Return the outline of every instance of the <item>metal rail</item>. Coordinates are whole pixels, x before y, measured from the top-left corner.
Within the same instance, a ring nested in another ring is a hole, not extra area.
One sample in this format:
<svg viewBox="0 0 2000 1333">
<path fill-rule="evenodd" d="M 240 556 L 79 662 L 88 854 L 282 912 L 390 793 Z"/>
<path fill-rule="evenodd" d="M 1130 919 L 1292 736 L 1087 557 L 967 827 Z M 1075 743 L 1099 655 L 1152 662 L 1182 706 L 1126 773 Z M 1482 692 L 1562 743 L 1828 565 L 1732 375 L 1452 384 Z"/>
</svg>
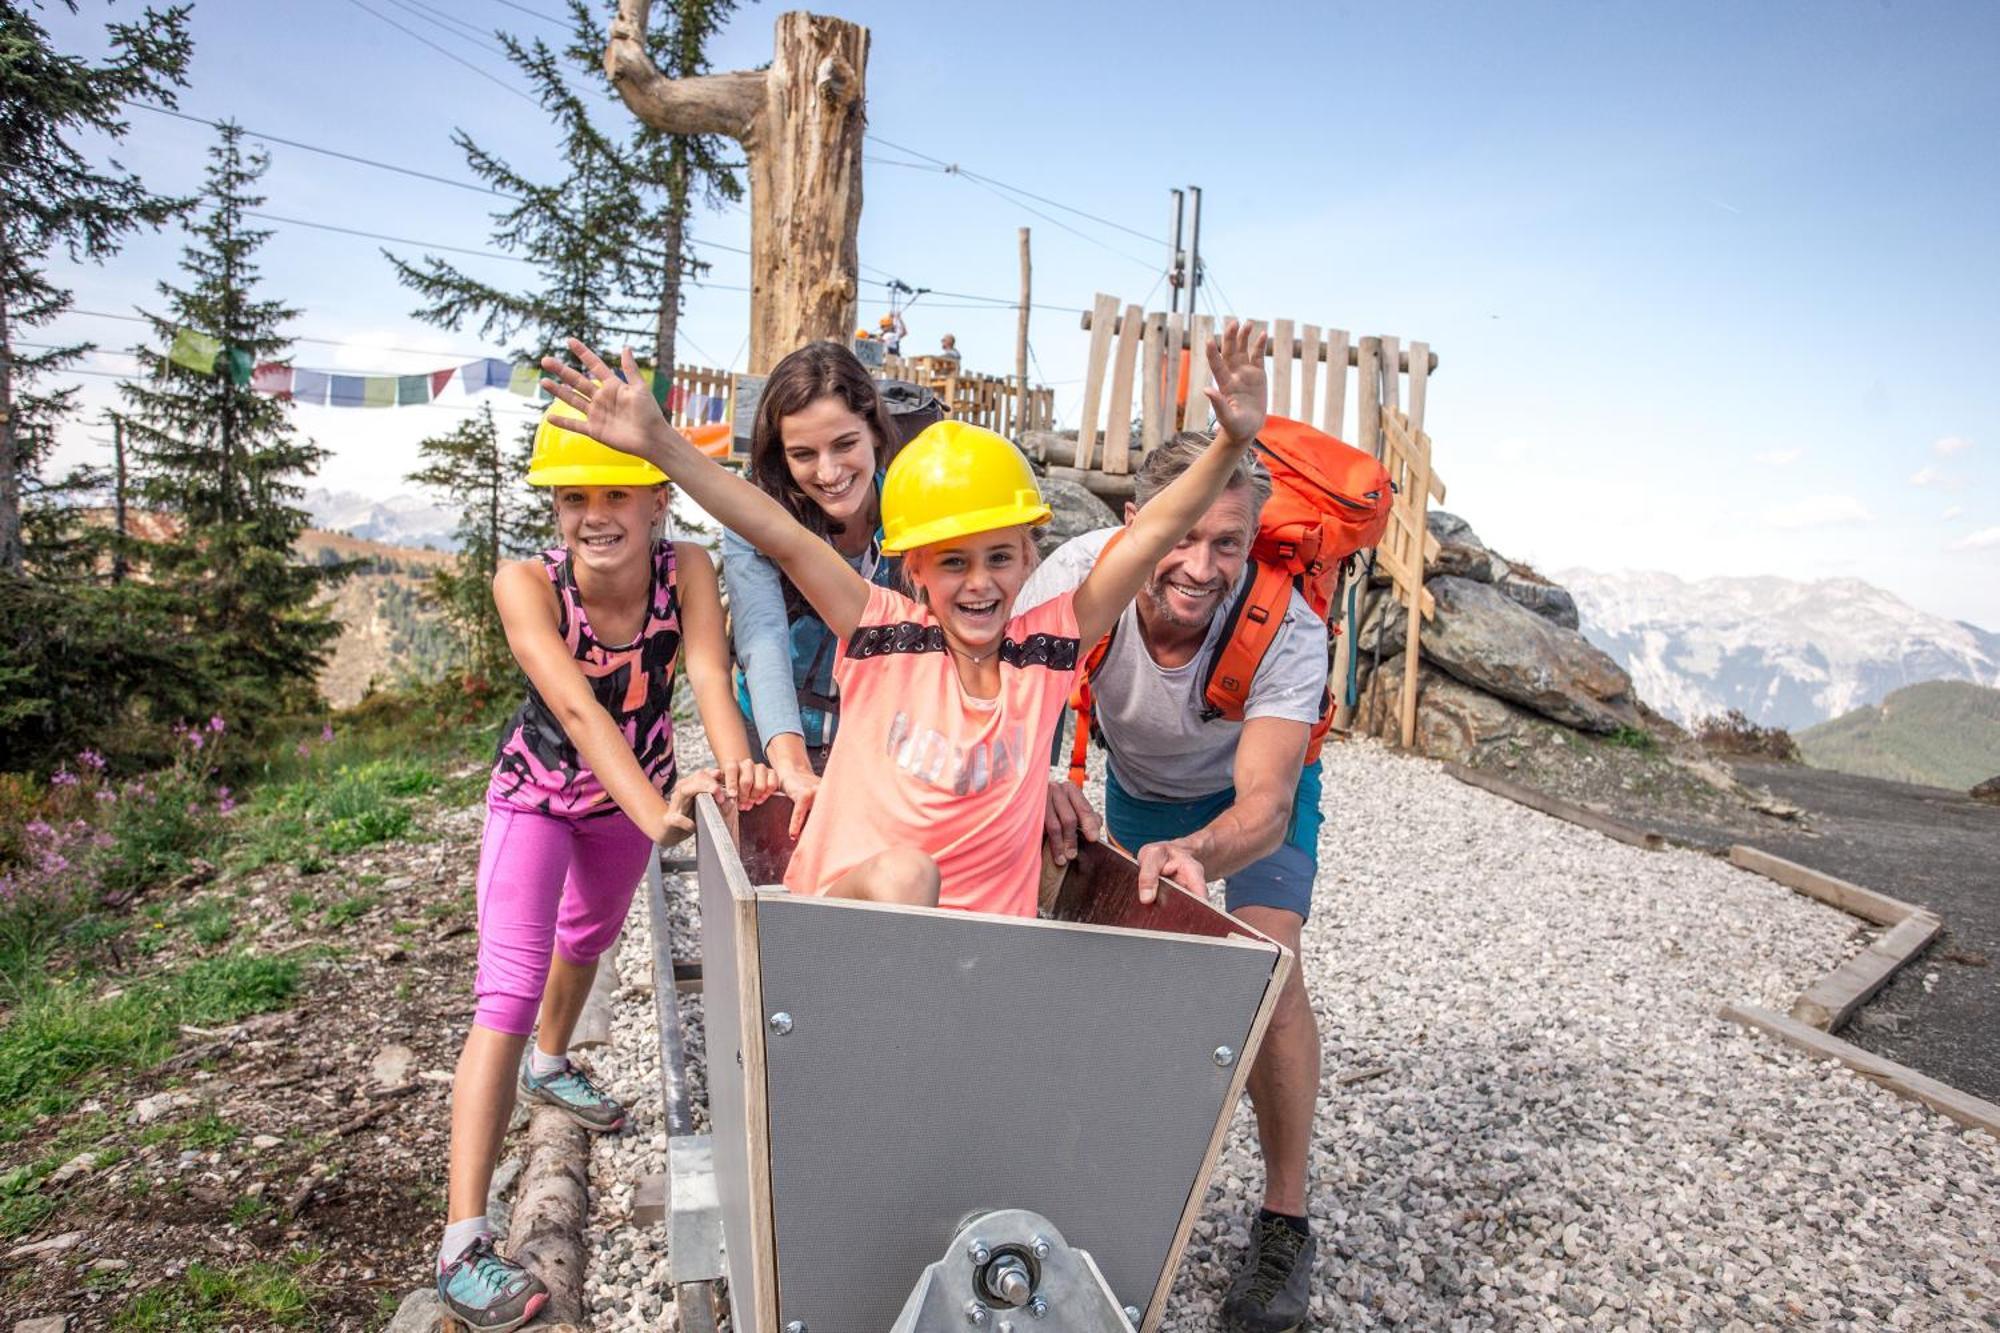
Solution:
<svg viewBox="0 0 2000 1333">
<path fill-rule="evenodd" d="M 695 1133 L 686 1077 L 685 1052 L 678 999 L 680 975 L 686 964 L 677 965 L 674 957 L 671 919 L 665 895 L 665 871 L 681 873 L 693 870 L 694 860 L 679 858 L 665 864 L 657 849 L 648 864 L 646 879 L 653 954 L 653 987 L 658 1031 L 663 1113 L 670 1140 Z M 715 1283 L 700 1281 L 674 1286 L 674 1301 L 683 1333 L 716 1333 Z M 670 1216 L 673 1204 L 670 1172 L 666 1205 Z"/>
</svg>

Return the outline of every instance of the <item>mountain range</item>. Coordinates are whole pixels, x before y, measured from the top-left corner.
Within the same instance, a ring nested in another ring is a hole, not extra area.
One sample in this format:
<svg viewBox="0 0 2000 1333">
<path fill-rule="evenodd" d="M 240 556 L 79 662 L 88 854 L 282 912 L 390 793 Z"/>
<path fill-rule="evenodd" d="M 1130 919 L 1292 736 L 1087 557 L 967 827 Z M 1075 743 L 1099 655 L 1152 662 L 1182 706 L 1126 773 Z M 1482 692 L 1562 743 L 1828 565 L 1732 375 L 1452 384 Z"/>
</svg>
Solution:
<svg viewBox="0 0 2000 1333">
<path fill-rule="evenodd" d="M 1625 667 L 1643 701 L 1684 725 L 1734 709 L 1760 725 L 1800 730 L 1881 701 L 1894 690 L 1924 681 L 1957 680 L 2000 686 L 2000 634 L 1920 611 L 1884 590 L 1855 578 L 1802 582 L 1767 576 L 1686 580 L 1666 572 L 1598 572 L 1574 568 L 1556 576 L 1576 599 L 1584 635 Z"/>
<path fill-rule="evenodd" d="M 1897 690 L 1882 701 L 1797 733 L 1796 739 L 1806 762 L 1812 766 L 1890 780 L 1963 790 L 2000 774 L 2000 691 L 1961 681 L 1934 681 Z"/>
<path fill-rule="evenodd" d="M 457 515 L 422 497 L 405 493 L 378 499 L 351 492 L 321 488 L 307 491 L 302 502 L 316 528 L 395 546 L 455 551 Z"/>
</svg>

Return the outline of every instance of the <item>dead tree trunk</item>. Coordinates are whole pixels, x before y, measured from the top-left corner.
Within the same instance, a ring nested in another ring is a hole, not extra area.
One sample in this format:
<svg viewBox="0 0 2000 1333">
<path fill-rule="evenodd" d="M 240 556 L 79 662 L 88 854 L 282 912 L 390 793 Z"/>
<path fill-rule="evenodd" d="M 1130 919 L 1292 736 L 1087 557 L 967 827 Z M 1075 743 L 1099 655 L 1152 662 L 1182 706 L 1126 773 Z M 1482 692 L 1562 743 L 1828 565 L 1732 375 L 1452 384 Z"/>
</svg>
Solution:
<svg viewBox="0 0 2000 1333">
<path fill-rule="evenodd" d="M 765 374 L 780 357 L 805 341 L 821 338 L 844 340 L 855 326 L 858 282 L 857 234 L 861 203 L 868 29 L 842 20 L 796 11 L 778 18 L 769 69 L 668 79 L 651 61 L 644 46 L 651 0 L 620 0 L 605 56 L 605 69 L 626 104 L 642 122 L 672 134 L 723 134 L 743 144 L 749 169 L 752 220 L 750 371 Z"/>
</svg>

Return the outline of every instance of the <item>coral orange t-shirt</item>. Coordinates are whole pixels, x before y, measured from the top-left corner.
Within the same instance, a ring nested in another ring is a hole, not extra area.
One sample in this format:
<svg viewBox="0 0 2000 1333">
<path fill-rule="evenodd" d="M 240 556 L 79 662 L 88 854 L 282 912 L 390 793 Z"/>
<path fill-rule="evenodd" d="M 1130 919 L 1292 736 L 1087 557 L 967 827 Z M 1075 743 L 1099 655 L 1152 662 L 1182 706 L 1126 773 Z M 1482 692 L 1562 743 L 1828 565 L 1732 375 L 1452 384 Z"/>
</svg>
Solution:
<svg viewBox="0 0 2000 1333">
<path fill-rule="evenodd" d="M 1051 742 L 1081 660 L 1072 593 L 1062 594 L 1009 621 L 999 649 L 1001 691 L 990 701 L 967 695 L 939 624 L 926 608 L 890 588 L 875 587 L 852 637 L 842 643 L 834 674 L 841 701 L 841 723 L 811 815 L 787 869 L 785 884 L 792 892 L 817 894 L 853 868 L 891 846 L 912 846 L 929 853 L 941 869 L 941 907 L 1019 916 L 1035 915 Z"/>
</svg>

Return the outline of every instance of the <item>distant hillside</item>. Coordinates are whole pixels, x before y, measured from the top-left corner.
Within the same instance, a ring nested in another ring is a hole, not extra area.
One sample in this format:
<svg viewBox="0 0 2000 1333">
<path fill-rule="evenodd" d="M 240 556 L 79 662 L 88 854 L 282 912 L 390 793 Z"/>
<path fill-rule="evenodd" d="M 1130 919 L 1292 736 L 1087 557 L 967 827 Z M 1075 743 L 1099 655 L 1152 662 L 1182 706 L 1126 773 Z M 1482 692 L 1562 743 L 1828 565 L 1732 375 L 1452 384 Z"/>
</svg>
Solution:
<svg viewBox="0 0 2000 1333">
<path fill-rule="evenodd" d="M 332 613 L 343 627 L 319 680 L 320 694 L 338 708 L 357 703 L 372 682 L 384 685 L 434 676 L 450 648 L 439 615 L 425 597 L 423 584 L 434 571 L 449 564 L 453 556 L 436 550 L 410 548 L 311 528 L 300 535 L 295 547 L 303 558 L 328 563 L 358 559 L 366 563 L 331 595 Z"/>
<path fill-rule="evenodd" d="M 422 496 L 401 493 L 382 498 L 320 488 L 308 491 L 302 501 L 316 528 L 405 547 L 432 547 L 448 551 L 457 549 L 457 514 Z"/>
<path fill-rule="evenodd" d="M 1882 700 L 1893 690 L 1927 681 L 1954 680 L 2000 686 L 2000 635 L 1920 611 L 1885 590 L 1852 578 L 1802 582 L 1766 576 L 1719 578 L 1690 582 L 1667 573 L 1570 570 L 1556 576 L 1577 600 L 1583 633 L 1628 671 L 1640 699 L 1685 725 L 1735 708 L 1755 723 L 1798 731 Z"/>
<path fill-rule="evenodd" d="M 1806 761 L 1812 766 L 1860 775 L 1962 790 L 2000 774 L 2000 690 L 1960 681 L 1932 681 L 1899 689 L 1880 702 L 1795 734 Z"/>
</svg>

